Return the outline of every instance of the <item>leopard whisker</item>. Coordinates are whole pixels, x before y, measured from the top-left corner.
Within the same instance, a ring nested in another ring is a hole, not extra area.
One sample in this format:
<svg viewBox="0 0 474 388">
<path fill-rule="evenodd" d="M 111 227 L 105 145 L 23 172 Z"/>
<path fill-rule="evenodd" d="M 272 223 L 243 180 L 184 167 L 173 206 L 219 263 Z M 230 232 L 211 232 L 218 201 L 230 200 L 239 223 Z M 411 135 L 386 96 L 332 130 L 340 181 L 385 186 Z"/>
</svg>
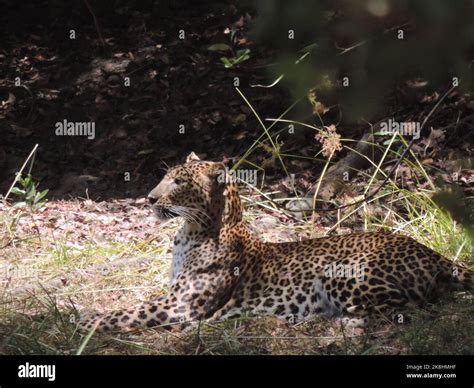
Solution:
<svg viewBox="0 0 474 388">
<path fill-rule="evenodd" d="M 201 223 L 202 221 L 198 215 L 194 213 L 192 209 L 189 209 L 185 207 L 179 206 L 173 206 L 172 209 L 173 212 L 189 221 L 196 223 Z"/>
</svg>

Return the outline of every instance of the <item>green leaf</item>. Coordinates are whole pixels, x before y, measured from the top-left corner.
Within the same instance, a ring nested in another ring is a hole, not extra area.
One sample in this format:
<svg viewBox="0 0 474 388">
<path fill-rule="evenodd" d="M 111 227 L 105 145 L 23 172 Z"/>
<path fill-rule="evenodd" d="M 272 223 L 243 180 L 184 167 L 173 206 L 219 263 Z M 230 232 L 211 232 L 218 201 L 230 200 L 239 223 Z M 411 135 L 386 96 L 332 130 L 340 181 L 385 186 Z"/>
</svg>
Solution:
<svg viewBox="0 0 474 388">
<path fill-rule="evenodd" d="M 36 194 L 35 201 L 36 202 L 38 202 L 46 196 L 49 191 L 50 190 L 46 189 Z"/>
<path fill-rule="evenodd" d="M 27 186 L 31 184 L 32 182 L 32 177 L 33 176 L 29 175 L 24 179 L 24 186 Z"/>
<path fill-rule="evenodd" d="M 14 187 L 11 189 L 11 193 L 18 195 L 25 195 L 26 193 L 25 191 L 20 189 L 16 187 Z"/>
<path fill-rule="evenodd" d="M 249 59 L 251 57 L 247 54 L 244 55 L 238 58 L 239 63 L 241 63 Z"/>
<path fill-rule="evenodd" d="M 224 43 L 217 43 L 208 47 L 207 50 L 212 51 L 231 51 L 232 49 L 230 46 Z"/>
<path fill-rule="evenodd" d="M 237 53 L 237 57 L 233 59 L 233 63 L 235 64 L 239 64 L 249 59 L 251 57 L 249 56 L 250 50 L 248 49 L 244 49 L 242 50 L 238 50 Z"/>
<path fill-rule="evenodd" d="M 244 56 L 250 53 L 250 49 L 240 49 L 242 50 L 237 50 L 237 56 L 240 57 L 240 56 Z"/>
<path fill-rule="evenodd" d="M 31 189 L 27 191 L 26 198 L 27 202 L 29 200 L 33 200 L 35 198 L 36 194 L 36 190 L 34 186 L 30 188 Z"/>
<path fill-rule="evenodd" d="M 226 68 L 230 68 L 233 67 L 233 63 L 231 63 L 227 57 L 221 57 L 220 59 L 223 63 Z"/>
</svg>

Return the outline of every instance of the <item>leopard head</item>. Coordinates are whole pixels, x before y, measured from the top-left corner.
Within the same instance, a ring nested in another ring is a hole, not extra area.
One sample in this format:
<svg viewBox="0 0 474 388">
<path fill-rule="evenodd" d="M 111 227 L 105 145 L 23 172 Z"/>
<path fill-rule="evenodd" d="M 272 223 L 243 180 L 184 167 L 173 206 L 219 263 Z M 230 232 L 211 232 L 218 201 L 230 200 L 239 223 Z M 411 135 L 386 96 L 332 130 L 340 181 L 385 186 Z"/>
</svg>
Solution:
<svg viewBox="0 0 474 388">
<path fill-rule="evenodd" d="M 165 220 L 177 217 L 183 217 L 187 222 L 208 225 L 223 211 L 225 199 L 224 194 L 227 184 L 225 179 L 226 169 L 223 163 L 200 160 L 196 154 L 191 153 L 184 164 L 178 165 L 169 169 L 161 181 L 148 195 L 148 199 L 152 206 L 155 213 L 160 220 Z"/>
</svg>

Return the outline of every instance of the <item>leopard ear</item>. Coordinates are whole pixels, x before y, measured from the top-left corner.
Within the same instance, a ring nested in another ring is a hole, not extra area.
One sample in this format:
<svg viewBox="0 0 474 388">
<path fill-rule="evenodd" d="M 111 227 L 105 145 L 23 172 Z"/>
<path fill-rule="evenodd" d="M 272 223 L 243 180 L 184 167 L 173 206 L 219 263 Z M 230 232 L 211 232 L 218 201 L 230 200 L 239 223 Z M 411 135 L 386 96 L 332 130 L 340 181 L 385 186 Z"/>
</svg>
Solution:
<svg viewBox="0 0 474 388">
<path fill-rule="evenodd" d="M 187 163 L 194 161 L 200 161 L 200 158 L 193 152 L 192 152 L 187 156 L 186 160 L 186 164 Z"/>
</svg>

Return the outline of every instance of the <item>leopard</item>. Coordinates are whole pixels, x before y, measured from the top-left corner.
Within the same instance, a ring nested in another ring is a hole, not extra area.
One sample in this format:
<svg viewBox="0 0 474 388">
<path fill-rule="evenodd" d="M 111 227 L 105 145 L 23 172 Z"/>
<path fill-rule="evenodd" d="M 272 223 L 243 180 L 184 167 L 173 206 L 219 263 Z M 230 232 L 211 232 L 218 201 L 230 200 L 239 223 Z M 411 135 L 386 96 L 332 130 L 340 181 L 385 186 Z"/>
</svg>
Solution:
<svg viewBox="0 0 474 388">
<path fill-rule="evenodd" d="M 373 316 L 390 320 L 410 305 L 419 306 L 436 298 L 446 290 L 471 289 L 473 271 L 466 266 L 452 261 L 408 236 L 382 230 L 357 232 L 289 242 L 266 242 L 259 238 L 258 234 L 243 217 L 243 209 L 236 180 L 231 178 L 223 162 L 201 160 L 193 151 L 182 164 L 169 168 L 160 182 L 148 195 L 150 205 L 160 222 L 180 217 L 184 221 L 174 239 L 170 280 L 168 292 L 152 301 L 143 302 L 137 306 L 81 318 L 79 325 L 81 330 L 104 332 L 115 330 L 134 330 L 142 328 L 182 328 L 193 323 L 205 320 L 224 320 L 250 313 L 268 315 L 296 323 L 320 315 L 340 320 L 347 326 L 365 327 Z"/>
</svg>

